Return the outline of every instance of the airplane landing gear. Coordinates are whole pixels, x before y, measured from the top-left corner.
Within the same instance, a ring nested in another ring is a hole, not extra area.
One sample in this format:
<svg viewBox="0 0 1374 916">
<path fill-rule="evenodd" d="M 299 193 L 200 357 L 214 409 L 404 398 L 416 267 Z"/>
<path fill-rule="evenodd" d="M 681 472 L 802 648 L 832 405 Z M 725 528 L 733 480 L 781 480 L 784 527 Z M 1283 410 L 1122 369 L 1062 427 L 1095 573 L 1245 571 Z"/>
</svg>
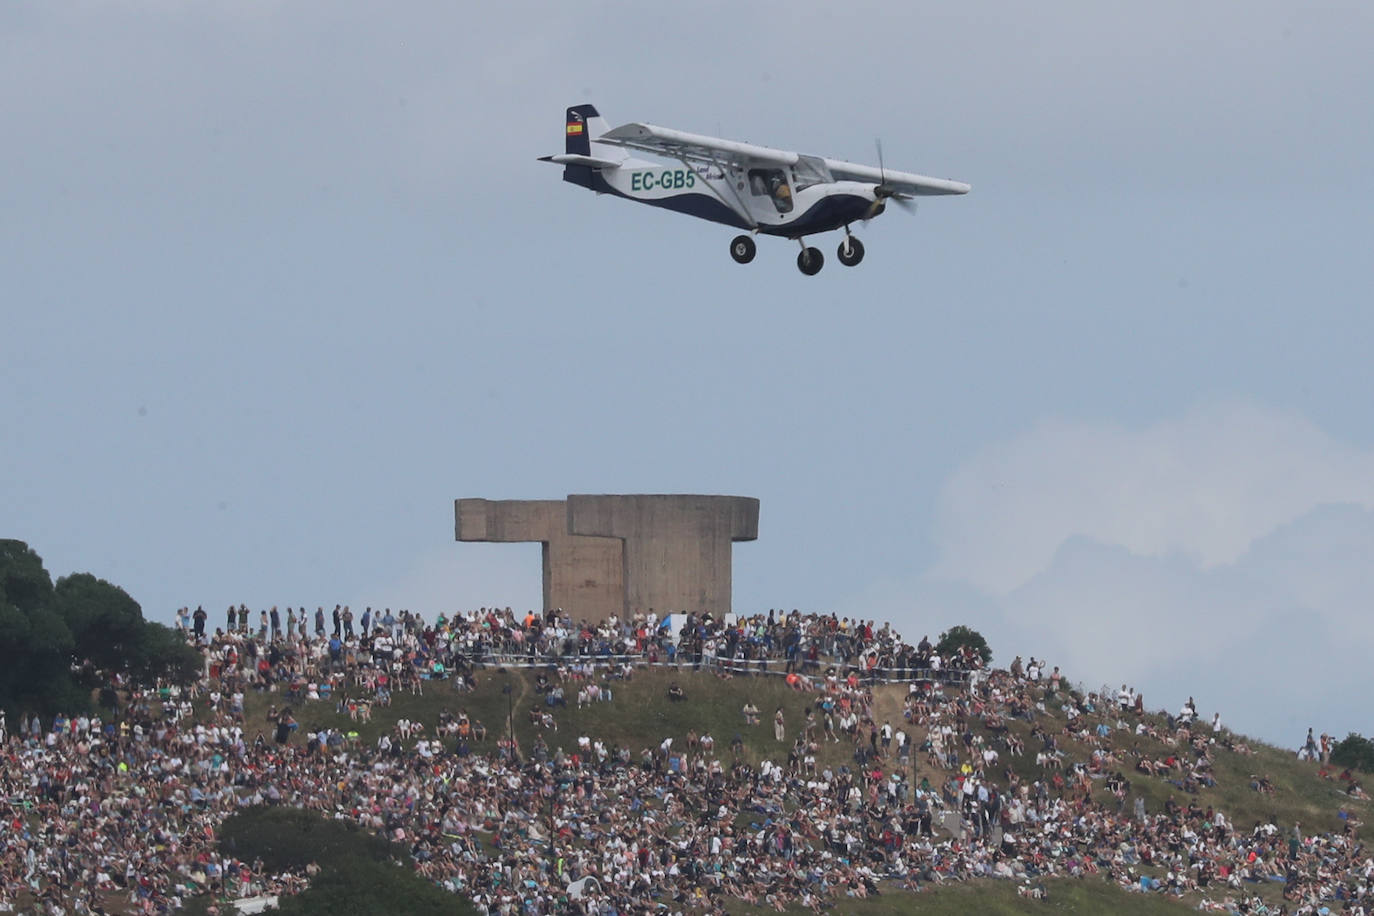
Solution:
<svg viewBox="0 0 1374 916">
<path fill-rule="evenodd" d="M 754 259 L 756 252 L 756 245 L 753 239 L 747 235 L 740 235 L 733 239 L 730 248 L 732 258 L 738 263 L 743 264 L 749 263 Z"/>
<path fill-rule="evenodd" d="M 798 239 L 802 249 L 797 259 L 797 264 L 800 271 L 807 276 L 814 276 L 821 270 L 824 264 L 824 258 L 820 250 L 814 247 L 807 247 L 803 239 Z"/>
<path fill-rule="evenodd" d="M 837 256 L 840 262 L 844 265 L 850 267 L 855 266 L 861 262 L 865 252 L 863 244 L 856 238 L 847 234 L 845 239 L 839 244 Z"/>
</svg>

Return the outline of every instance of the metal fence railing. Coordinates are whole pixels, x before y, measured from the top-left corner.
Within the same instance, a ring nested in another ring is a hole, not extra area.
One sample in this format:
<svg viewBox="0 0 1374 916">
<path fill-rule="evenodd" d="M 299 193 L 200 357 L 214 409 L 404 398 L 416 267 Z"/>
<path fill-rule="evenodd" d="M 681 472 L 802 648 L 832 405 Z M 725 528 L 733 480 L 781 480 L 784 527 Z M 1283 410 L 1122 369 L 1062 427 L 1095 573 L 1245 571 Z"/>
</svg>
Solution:
<svg viewBox="0 0 1374 916">
<path fill-rule="evenodd" d="M 644 654 L 616 654 L 554 656 L 490 651 L 479 655 L 466 656 L 463 660 L 474 667 L 497 667 L 554 670 L 561 667 L 602 669 L 629 666 L 633 668 L 669 668 L 677 670 L 695 670 L 727 671 L 733 674 L 786 677 L 790 674 L 813 681 L 824 681 L 831 667 L 840 680 L 847 680 L 851 674 L 862 683 L 938 683 L 944 685 L 962 685 L 968 682 L 973 671 L 952 668 L 869 667 L 826 661 L 795 666 L 789 673 L 785 659 L 747 660 L 704 657 L 699 661 L 692 657 L 679 656 L 675 661 L 652 661 Z"/>
</svg>

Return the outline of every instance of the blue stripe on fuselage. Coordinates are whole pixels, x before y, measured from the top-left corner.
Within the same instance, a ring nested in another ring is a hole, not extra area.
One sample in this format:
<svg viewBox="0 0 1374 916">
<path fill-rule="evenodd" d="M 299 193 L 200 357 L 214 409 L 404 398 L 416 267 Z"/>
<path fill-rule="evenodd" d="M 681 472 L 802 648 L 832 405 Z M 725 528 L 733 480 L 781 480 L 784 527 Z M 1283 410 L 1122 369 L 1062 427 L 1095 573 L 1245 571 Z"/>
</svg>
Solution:
<svg viewBox="0 0 1374 916">
<path fill-rule="evenodd" d="M 872 206 L 872 202 L 858 195 L 846 194 L 834 194 L 822 198 L 794 219 L 780 226 L 761 226 L 759 232 L 766 234 L 794 238 L 841 228 L 850 223 L 858 221 L 865 217 Z"/>
<path fill-rule="evenodd" d="M 598 170 L 583 166 L 565 166 L 564 180 L 600 193 L 607 193 L 633 201 L 678 212 L 741 229 L 755 229 L 762 234 L 792 238 L 837 229 L 866 217 L 873 202 L 857 195 L 840 194 L 824 197 L 795 218 L 781 225 L 753 225 L 741 218 L 737 212 L 711 195 L 694 192 L 659 198 L 641 198 L 624 193 L 607 182 Z"/>
<path fill-rule="evenodd" d="M 637 202 L 666 209 L 742 229 L 752 229 L 751 225 L 743 220 L 735 211 L 710 195 L 697 193 L 689 193 L 654 199 L 634 197 L 619 190 L 606 181 L 598 170 L 580 166 L 566 166 L 564 174 L 564 180 L 600 193 L 607 193 Z"/>
</svg>

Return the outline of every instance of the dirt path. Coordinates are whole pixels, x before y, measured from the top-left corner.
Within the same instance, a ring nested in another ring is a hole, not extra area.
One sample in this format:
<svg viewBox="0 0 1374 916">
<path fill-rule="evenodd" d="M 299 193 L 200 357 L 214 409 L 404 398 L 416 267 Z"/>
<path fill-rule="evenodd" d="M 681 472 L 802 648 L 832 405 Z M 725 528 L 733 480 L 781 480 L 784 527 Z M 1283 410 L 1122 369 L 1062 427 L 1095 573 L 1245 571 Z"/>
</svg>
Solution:
<svg viewBox="0 0 1374 916">
<path fill-rule="evenodd" d="M 905 726 L 904 711 L 904 700 L 907 690 L 904 684 L 894 684 L 874 687 L 873 716 L 874 721 L 880 728 L 884 722 L 890 722 L 894 730 Z M 910 738 L 912 729 L 908 728 L 907 733 Z"/>
</svg>

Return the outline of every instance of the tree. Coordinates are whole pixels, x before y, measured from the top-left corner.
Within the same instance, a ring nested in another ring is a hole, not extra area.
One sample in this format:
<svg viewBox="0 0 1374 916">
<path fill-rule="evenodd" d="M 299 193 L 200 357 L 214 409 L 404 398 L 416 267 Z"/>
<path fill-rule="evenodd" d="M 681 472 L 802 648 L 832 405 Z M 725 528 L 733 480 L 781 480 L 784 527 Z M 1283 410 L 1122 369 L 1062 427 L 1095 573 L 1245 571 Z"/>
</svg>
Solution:
<svg viewBox="0 0 1374 916">
<path fill-rule="evenodd" d="M 1374 772 L 1374 743 L 1358 734 L 1352 732 L 1332 749 L 1331 756 L 1332 762 L 1343 767 L 1352 767 L 1367 772 Z"/>
<path fill-rule="evenodd" d="M 187 687 L 203 673 L 204 661 L 200 653 L 172 628 L 157 622 L 144 622 L 134 643 L 126 670 L 136 683 L 153 684 L 160 679 L 179 686 Z"/>
<path fill-rule="evenodd" d="M 64 621 L 51 608 L 53 585 L 40 557 L 22 541 L 7 539 L 0 541 L 0 704 L 15 708 L 51 708 L 49 704 L 59 699 L 69 701 L 72 695 L 70 669 L 71 634 Z"/>
<path fill-rule="evenodd" d="M 948 657 L 966 646 L 971 648 L 981 659 L 984 665 L 990 664 L 992 657 L 992 652 L 985 639 L 980 633 L 964 625 L 956 625 L 941 634 L 936 647 L 937 652 L 943 657 Z"/>
<path fill-rule="evenodd" d="M 124 590 L 88 573 L 78 573 L 59 579 L 53 591 L 53 606 L 65 622 L 74 640 L 73 652 L 78 662 L 87 661 L 102 669 L 122 672 L 127 670 L 144 625 L 140 606 Z"/>
<path fill-rule="evenodd" d="M 0 609 L 4 609 L 3 629 L 23 640 L 13 648 L 43 654 L 64 653 L 70 651 L 72 643 L 71 633 L 61 618 L 51 610 L 53 585 L 40 557 L 25 544 L 15 540 L 2 540 L 0 544 Z"/>
<path fill-rule="evenodd" d="M 152 687 L 160 677 L 183 685 L 191 682 L 201 670 L 201 656 L 165 625 L 144 621 L 139 604 L 121 588 L 85 572 L 61 578 L 55 587 L 38 554 L 19 540 L 0 540 L 0 706 L 17 711 L 74 712 L 91 706 L 91 692 L 111 673 L 127 674 L 136 684 Z"/>
<path fill-rule="evenodd" d="M 54 588 L 40 557 L 22 541 L 3 538 L 0 542 L 0 604 L 7 603 L 26 613 L 35 609 L 48 606 Z"/>
</svg>

